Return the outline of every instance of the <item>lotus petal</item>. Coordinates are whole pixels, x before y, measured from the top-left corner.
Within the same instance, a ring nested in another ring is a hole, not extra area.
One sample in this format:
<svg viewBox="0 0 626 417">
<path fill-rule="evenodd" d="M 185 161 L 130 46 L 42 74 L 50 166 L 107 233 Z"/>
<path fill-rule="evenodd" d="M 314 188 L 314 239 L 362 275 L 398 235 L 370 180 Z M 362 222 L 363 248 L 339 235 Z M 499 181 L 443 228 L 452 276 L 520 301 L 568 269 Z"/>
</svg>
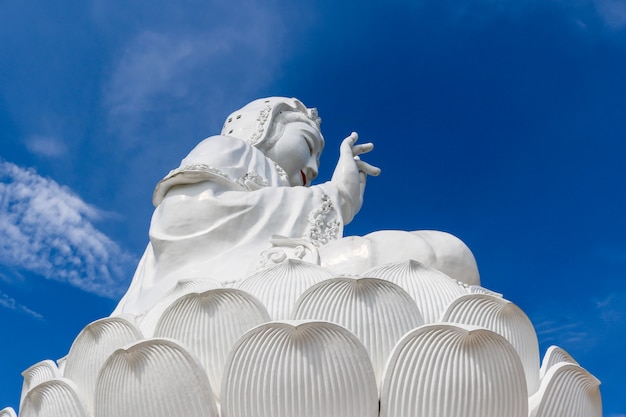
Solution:
<svg viewBox="0 0 626 417">
<path fill-rule="evenodd" d="M 64 374 L 65 367 L 67 358 L 67 355 L 64 356 L 56 360 L 56 364 L 58 368 L 60 375 L 63 376 Z"/>
<path fill-rule="evenodd" d="M 370 270 L 363 276 L 385 279 L 398 285 L 408 292 L 415 301 L 423 316 L 424 322 L 428 324 L 437 322 L 449 303 L 458 297 L 467 294 L 467 290 L 450 277 L 439 271 L 413 260 L 405 262 L 390 264 Z"/>
<path fill-rule="evenodd" d="M 529 396 L 534 394 L 539 386 L 539 364 L 540 358 L 539 353 L 538 340 L 532 323 L 523 311 L 513 303 L 503 298 L 482 294 L 469 294 L 458 298 L 451 303 L 442 317 L 442 321 L 472 325 L 483 327 L 493 331 L 505 337 L 515 348 L 523 363 Z"/>
<path fill-rule="evenodd" d="M 31 366 L 21 373 L 24 379 L 21 393 L 20 404 L 22 403 L 25 396 L 32 388 L 43 382 L 53 379 L 61 377 L 61 374 L 55 362 L 51 360 L 43 360 Z"/>
<path fill-rule="evenodd" d="M 89 411 L 93 414 L 93 400 L 98 373 L 107 359 L 116 349 L 136 341 L 143 339 L 141 332 L 129 321 L 121 317 L 109 317 L 92 322 L 83 329 L 76 338 L 72 345 L 65 361 L 65 367 L 64 376 L 73 381 L 78 385 L 85 400 Z"/>
<path fill-rule="evenodd" d="M 115 351 L 102 367 L 97 381 L 94 406 L 96 417 L 117 417 L 124 416 L 143 417 L 209 417 L 218 416 L 217 408 L 207 376 L 196 358 L 174 340 L 164 339 L 147 339 Z"/>
<path fill-rule="evenodd" d="M 275 320 L 288 319 L 296 301 L 301 294 L 312 285 L 334 276 L 332 272 L 315 264 L 291 259 L 284 262 L 260 271 L 235 284 L 235 288 L 243 290 L 257 297 L 266 307 L 271 317 Z"/>
<path fill-rule="evenodd" d="M 545 354 L 541 365 L 540 372 L 540 379 L 543 379 L 548 370 L 553 366 L 558 363 L 563 362 L 579 365 L 577 361 L 576 361 L 563 349 L 557 346 L 552 345 L 548 348 Z"/>
<path fill-rule="evenodd" d="M 34 387 L 27 394 L 20 408 L 20 417 L 89 417 L 90 415 L 84 402 L 79 394 L 78 388 L 74 382 L 65 378 L 58 378 L 45 381 Z"/>
<path fill-rule="evenodd" d="M 470 285 L 472 286 L 468 286 L 468 293 L 475 294 L 484 294 L 491 295 L 497 297 L 503 297 L 503 294 L 493 291 L 481 286 L 477 285 Z"/>
<path fill-rule="evenodd" d="M 575 364 L 565 362 L 561 362 L 551 366 L 542 380 L 539 390 L 529 398 L 530 417 L 602 417 L 601 397 L 599 388 L 600 382 L 583 368 Z"/>
<path fill-rule="evenodd" d="M 247 331 L 260 324 L 270 321 L 268 312 L 258 299 L 243 291 L 229 288 L 211 290 L 201 293 L 191 293 L 180 298 L 171 305 L 163 314 L 155 329 L 155 336 L 175 339 L 182 342 L 186 347 L 198 357 L 207 374 L 215 395 L 219 400 L 219 391 L 221 384 L 222 372 L 230 350 L 237 340 Z"/>
<path fill-rule="evenodd" d="M 176 285 L 157 303 L 147 311 L 145 315 L 140 319 L 139 327 L 144 335 L 148 338 L 153 337 L 157 323 L 165 310 L 175 301 L 182 296 L 194 292 L 201 292 L 212 289 L 221 288 L 220 284 L 213 280 L 190 279 L 178 280 Z"/>
<path fill-rule="evenodd" d="M 526 386 L 522 364 L 514 348 L 505 338 L 489 330 L 472 326 L 443 323 L 423 326 L 410 332 L 398 342 L 392 353 L 385 369 L 381 390 L 381 417 L 527 417 L 528 403 Z"/>
<path fill-rule="evenodd" d="M 17 417 L 15 412 L 13 408 L 9 407 L 3 408 L 5 409 L 0 410 L 0 417 Z"/>
<path fill-rule="evenodd" d="M 365 348 L 355 336 L 343 327 L 332 323 L 313 321 L 293 321 L 289 322 L 274 322 L 263 324 L 247 332 L 237 343 L 230 355 L 225 368 L 222 384 L 221 407 L 222 417 L 276 417 L 280 416 L 307 417 L 378 417 L 378 400 L 375 376 Z"/>
<path fill-rule="evenodd" d="M 399 339 L 410 330 L 423 324 L 423 319 L 413 299 L 400 287 L 388 281 L 374 278 L 333 278 L 319 283 L 308 289 L 297 301 L 292 317 L 297 320 L 310 319 L 334 322 L 346 328 L 356 335 L 368 350 L 376 375 L 377 383 L 381 379 L 384 366 L 390 352 Z"/>
</svg>

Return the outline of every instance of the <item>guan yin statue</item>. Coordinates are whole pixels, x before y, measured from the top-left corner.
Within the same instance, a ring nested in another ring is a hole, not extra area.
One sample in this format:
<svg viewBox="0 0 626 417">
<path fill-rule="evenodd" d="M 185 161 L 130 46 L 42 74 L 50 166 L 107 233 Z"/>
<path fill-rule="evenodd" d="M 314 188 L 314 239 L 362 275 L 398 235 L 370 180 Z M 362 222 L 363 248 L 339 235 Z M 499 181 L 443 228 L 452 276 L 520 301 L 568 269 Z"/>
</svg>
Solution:
<svg viewBox="0 0 626 417">
<path fill-rule="evenodd" d="M 155 188 L 149 242 L 127 292 L 111 316 L 89 324 L 77 336 L 64 359 L 42 361 L 25 370 L 19 416 L 62 417 L 184 416 L 189 417 L 377 417 L 601 417 L 600 383 L 561 348 L 552 345 L 540 360 L 537 336 L 527 315 L 502 295 L 482 287 L 474 257 L 464 243 L 450 234 L 434 231 L 378 231 L 362 237 L 343 237 L 343 228 L 361 208 L 367 175 L 378 175 L 381 170 L 359 159 L 373 148 L 372 143 L 358 144 L 356 132 L 341 142 L 340 157 L 330 182 L 313 185 L 324 143 L 317 111 L 292 98 L 273 97 L 254 101 L 228 116 L 220 135 L 204 139 Z M 16 416 L 13 408 L 4 408 L 0 417 Z"/>
</svg>

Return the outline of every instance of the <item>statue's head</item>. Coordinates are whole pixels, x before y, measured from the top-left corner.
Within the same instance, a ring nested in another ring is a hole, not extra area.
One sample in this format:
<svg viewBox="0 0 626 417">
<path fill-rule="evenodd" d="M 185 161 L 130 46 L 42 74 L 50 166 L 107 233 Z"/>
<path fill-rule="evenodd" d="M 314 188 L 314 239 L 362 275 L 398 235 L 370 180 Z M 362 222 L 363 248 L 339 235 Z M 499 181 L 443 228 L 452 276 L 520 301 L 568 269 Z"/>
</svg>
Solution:
<svg viewBox="0 0 626 417">
<path fill-rule="evenodd" d="M 321 121 L 315 108 L 306 108 L 303 103 L 294 98 L 276 97 L 270 97 L 253 101 L 230 115 L 223 126 L 222 135 L 235 137 L 245 141 L 263 152 L 266 156 L 274 161 L 286 171 L 291 185 L 308 185 L 317 175 L 320 155 L 324 145 L 324 140 L 320 130 Z"/>
</svg>

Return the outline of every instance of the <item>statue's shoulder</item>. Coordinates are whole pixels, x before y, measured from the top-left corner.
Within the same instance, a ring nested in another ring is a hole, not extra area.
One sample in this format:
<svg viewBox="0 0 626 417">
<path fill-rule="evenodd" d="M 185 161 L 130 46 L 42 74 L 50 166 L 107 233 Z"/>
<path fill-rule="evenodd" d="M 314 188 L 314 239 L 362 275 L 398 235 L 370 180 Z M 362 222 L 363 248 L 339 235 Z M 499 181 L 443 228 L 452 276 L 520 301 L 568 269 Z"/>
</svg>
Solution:
<svg viewBox="0 0 626 417">
<path fill-rule="evenodd" d="M 200 142 L 198 144 L 196 147 L 213 146 L 218 146 L 222 144 L 242 148 L 248 148 L 252 146 L 244 140 L 232 136 L 220 135 L 214 135 L 206 138 Z"/>
<path fill-rule="evenodd" d="M 241 139 L 230 136 L 216 135 L 202 140 L 181 162 L 179 167 L 171 171 L 157 184 L 153 196 L 153 205 L 158 206 L 170 189 L 174 186 L 209 181 L 220 184 L 227 189 L 248 191 L 270 186 L 284 186 L 288 185 L 284 170 L 267 157 L 258 149 Z"/>
</svg>

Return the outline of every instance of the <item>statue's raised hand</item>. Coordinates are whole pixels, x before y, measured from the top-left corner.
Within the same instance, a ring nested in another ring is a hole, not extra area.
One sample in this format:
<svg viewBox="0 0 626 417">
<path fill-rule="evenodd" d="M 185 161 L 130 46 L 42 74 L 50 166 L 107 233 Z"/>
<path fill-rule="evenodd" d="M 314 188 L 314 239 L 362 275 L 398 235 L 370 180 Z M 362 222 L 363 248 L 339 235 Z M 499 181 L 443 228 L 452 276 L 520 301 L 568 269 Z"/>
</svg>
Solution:
<svg viewBox="0 0 626 417">
<path fill-rule="evenodd" d="M 344 139 L 340 147 L 340 156 L 331 181 L 337 186 L 342 202 L 342 214 L 345 222 L 348 223 L 361 208 L 363 201 L 363 197 L 367 175 L 376 176 L 380 174 L 380 169 L 365 162 L 360 160 L 359 155 L 369 152 L 373 149 L 374 145 L 370 143 L 355 145 L 358 138 L 357 132 L 353 132 L 351 135 Z"/>
</svg>

